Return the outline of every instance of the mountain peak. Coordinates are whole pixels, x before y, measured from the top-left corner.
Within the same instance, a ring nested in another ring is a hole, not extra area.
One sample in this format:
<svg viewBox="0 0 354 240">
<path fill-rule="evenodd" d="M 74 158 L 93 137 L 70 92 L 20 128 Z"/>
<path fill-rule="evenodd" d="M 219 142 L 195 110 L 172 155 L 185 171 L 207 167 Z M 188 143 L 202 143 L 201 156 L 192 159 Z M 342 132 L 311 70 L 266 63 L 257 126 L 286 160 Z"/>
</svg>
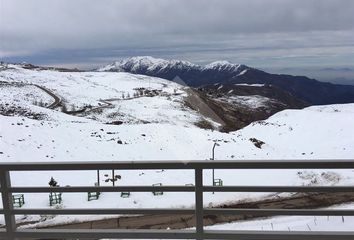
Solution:
<svg viewBox="0 0 354 240">
<path fill-rule="evenodd" d="M 149 56 L 134 56 L 136 57 L 126 58 L 121 60 L 115 63 L 126 63 L 130 62 L 133 63 L 137 63 L 145 65 L 155 65 L 164 64 L 168 63 L 168 61 L 160 58 L 156 58 Z"/>
<path fill-rule="evenodd" d="M 205 70 L 212 70 L 223 71 L 225 70 L 235 72 L 242 71 L 246 66 L 239 64 L 235 64 L 231 63 L 228 61 L 216 61 L 209 64 L 204 67 Z M 244 66 L 244 67 L 242 70 L 241 67 Z"/>
<path fill-rule="evenodd" d="M 205 67 L 210 68 L 217 66 L 233 65 L 235 65 L 230 62 L 225 60 L 221 60 L 219 61 L 215 61 L 205 66 Z"/>
<path fill-rule="evenodd" d="M 163 69 L 168 68 L 176 68 L 180 69 L 187 68 L 201 68 L 199 66 L 187 61 L 175 60 L 167 60 L 159 58 L 155 58 L 150 56 L 134 56 L 136 57 L 125 58 L 106 66 L 99 69 L 99 71 L 127 71 L 131 72 L 148 71 L 154 71 Z"/>
</svg>

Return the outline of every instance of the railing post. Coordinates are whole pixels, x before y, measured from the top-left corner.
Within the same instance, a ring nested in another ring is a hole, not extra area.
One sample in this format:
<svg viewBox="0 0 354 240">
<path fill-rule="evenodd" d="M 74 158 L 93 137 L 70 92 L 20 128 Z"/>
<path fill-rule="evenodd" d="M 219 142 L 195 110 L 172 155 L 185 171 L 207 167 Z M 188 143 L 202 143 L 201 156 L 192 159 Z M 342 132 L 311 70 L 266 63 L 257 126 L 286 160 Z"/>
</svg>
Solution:
<svg viewBox="0 0 354 240">
<path fill-rule="evenodd" d="M 203 169 L 199 168 L 196 168 L 195 171 L 195 208 L 196 228 L 197 240 L 203 240 L 204 226 L 203 219 L 204 215 L 203 210 Z"/>
<path fill-rule="evenodd" d="M 10 175 L 9 171 L 4 170 L 0 170 L 0 182 L 1 186 L 2 200 L 4 212 L 5 225 L 6 229 L 7 239 L 12 240 L 14 240 L 14 234 L 16 230 L 16 224 L 15 217 L 11 212 L 13 208 L 12 193 L 8 191 L 8 188 L 11 187 Z"/>
</svg>

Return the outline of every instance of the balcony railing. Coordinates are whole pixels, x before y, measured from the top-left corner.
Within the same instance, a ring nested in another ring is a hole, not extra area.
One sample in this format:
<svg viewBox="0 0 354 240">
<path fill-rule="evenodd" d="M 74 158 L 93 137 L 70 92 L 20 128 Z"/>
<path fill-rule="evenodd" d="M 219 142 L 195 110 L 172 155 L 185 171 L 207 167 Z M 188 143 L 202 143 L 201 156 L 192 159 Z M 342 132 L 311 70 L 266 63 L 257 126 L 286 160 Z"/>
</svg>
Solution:
<svg viewBox="0 0 354 240">
<path fill-rule="evenodd" d="M 203 170 L 208 169 L 261 169 L 265 170 L 274 169 L 354 169 L 354 161 L 333 160 L 329 161 L 314 161 L 194 161 L 184 162 L 180 161 L 152 162 L 121 162 L 57 163 L 0 163 L 0 179 L 3 208 L 0 213 L 4 215 L 6 227 L 0 231 L 0 239 L 10 240 L 15 239 L 63 239 L 67 238 L 74 239 L 83 239 L 87 238 L 94 239 L 110 238 L 119 239 L 214 239 L 290 240 L 301 240 L 354 240 L 354 231 L 347 232 L 285 231 L 238 231 L 204 230 L 203 216 L 213 214 L 251 214 L 267 216 L 285 215 L 290 216 L 354 216 L 354 210 L 345 210 L 291 209 L 241 209 L 207 208 L 203 207 L 203 193 L 208 192 L 311 192 L 317 193 L 354 192 L 354 186 L 207 186 L 203 184 Z M 80 192 L 158 192 L 195 192 L 195 209 L 189 209 L 145 209 L 91 209 L 19 209 L 13 207 L 12 195 L 16 193 Z M 195 186 L 106 186 L 58 187 L 54 188 L 46 187 L 12 187 L 10 173 L 18 171 L 60 171 L 87 170 L 113 170 L 111 169 L 124 170 L 163 169 L 186 170 L 195 170 Z M 21 214 L 38 215 L 44 214 L 75 215 L 126 214 L 195 214 L 196 224 L 196 230 L 182 230 L 100 229 L 16 229 L 15 215 Z"/>
</svg>

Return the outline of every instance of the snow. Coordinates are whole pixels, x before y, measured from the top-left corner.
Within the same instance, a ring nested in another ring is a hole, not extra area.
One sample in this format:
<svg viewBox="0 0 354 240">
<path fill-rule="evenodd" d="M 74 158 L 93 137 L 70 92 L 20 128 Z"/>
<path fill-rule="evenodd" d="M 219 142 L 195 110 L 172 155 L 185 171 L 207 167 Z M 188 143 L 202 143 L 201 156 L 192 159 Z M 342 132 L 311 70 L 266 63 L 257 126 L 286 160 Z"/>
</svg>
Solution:
<svg viewBox="0 0 354 240">
<path fill-rule="evenodd" d="M 353 114 L 352 110 L 354 106 L 353 104 L 343 104 L 345 105 L 316 106 L 307 108 L 303 110 L 285 110 L 274 115 L 267 120 L 254 123 L 238 132 L 239 134 L 248 136 L 255 135 L 261 140 L 272 146 L 276 147 L 278 153 L 276 157 L 274 153 L 271 153 L 274 148 L 267 153 L 269 158 L 276 158 L 280 157 L 289 158 L 292 154 L 296 155 L 301 154 L 303 159 L 314 157 L 318 159 L 348 159 L 352 158 L 354 151 L 352 141 L 354 141 L 354 129 L 351 127 Z"/>
<path fill-rule="evenodd" d="M 235 104 L 243 106 L 248 108 L 255 109 L 259 108 L 266 107 L 273 102 L 277 103 L 279 101 L 262 96 L 258 95 L 241 96 L 234 95 L 230 96 L 217 98 L 219 100 Z M 232 93 L 233 90 L 231 90 L 227 93 Z"/>
<path fill-rule="evenodd" d="M 237 76 L 241 76 L 247 73 L 248 69 L 246 69 L 244 70 L 237 75 Z"/>
<path fill-rule="evenodd" d="M 165 69 L 185 69 L 187 70 L 192 69 L 200 71 L 216 70 L 220 71 L 225 70 L 237 72 L 239 73 L 238 76 L 243 74 L 247 72 L 246 68 L 243 71 L 239 72 L 242 65 L 238 64 L 234 64 L 227 61 L 216 61 L 211 63 L 204 66 L 198 65 L 187 61 L 175 60 L 167 60 L 159 58 L 155 58 L 150 56 L 136 56 L 138 57 L 125 58 L 111 64 L 102 67 L 97 70 L 101 72 L 110 71 L 126 72 L 124 71 L 136 73 L 142 70 L 147 72 L 157 71 L 161 71 Z"/>
<path fill-rule="evenodd" d="M 243 65 L 238 64 L 234 64 L 227 61 L 217 61 L 215 62 L 214 62 L 204 66 L 203 69 L 204 71 L 208 70 L 212 70 L 223 71 L 223 70 L 232 71 L 237 73 L 240 71 L 240 67 Z"/>
<path fill-rule="evenodd" d="M 241 83 L 239 84 L 234 84 L 237 86 L 243 86 L 258 87 L 263 87 L 266 85 L 264 84 L 253 84 Z M 239 76 L 244 74 L 248 71 L 246 70 L 245 70 L 239 74 Z"/>
<path fill-rule="evenodd" d="M 33 119 L 19 115 L 7 116 L 0 115 L 0 162 L 82 161 L 171 160 L 208 160 L 211 156 L 211 149 L 215 142 L 220 143 L 215 152 L 216 160 L 293 159 L 351 159 L 354 155 L 354 129 L 351 124 L 354 117 L 354 104 L 316 106 L 300 110 L 285 110 L 264 121 L 256 122 L 238 131 L 229 133 L 200 129 L 193 124 L 202 117 L 185 107 L 182 100 L 186 93 L 182 86 L 162 79 L 124 73 L 103 72 L 65 73 L 53 71 L 39 71 L 27 70 L 18 68 L 0 71 L 0 81 L 15 85 L 2 88 L 0 106 L 21 106 L 46 117 L 39 119 Z M 306 170 L 300 174 L 294 170 L 252 170 L 215 170 L 216 178 L 222 178 L 225 185 L 345 185 L 352 184 L 354 179 L 352 170 L 344 170 L 333 172 L 325 170 Z M 155 196 L 151 193 L 132 193 L 131 197 L 126 199 L 120 198 L 118 193 L 103 193 L 98 201 L 87 202 L 87 193 L 64 193 L 62 208 L 117 207 L 167 207 L 194 207 L 194 194 L 178 193 L 166 193 L 162 196 Z M 52 175 L 61 185 L 81 185 L 92 186 L 96 181 L 96 171 L 78 171 L 74 172 L 20 172 L 12 173 L 13 186 L 47 186 L 49 180 Z M 193 171 L 161 170 L 146 171 L 116 171 L 123 177 L 117 184 L 124 185 L 151 185 L 159 182 L 165 185 L 182 185 L 194 183 L 194 175 Z M 65 114 L 59 111 L 33 105 L 33 99 L 40 99 L 49 104 L 52 100 L 32 84 L 41 85 L 51 90 L 69 104 L 80 106 L 87 104 L 98 105 L 100 99 L 110 99 L 113 107 L 103 109 L 101 113 L 73 116 Z M 205 193 L 204 200 L 205 206 L 215 206 L 247 199 L 258 199 L 276 195 L 272 193 Z M 48 208 L 48 196 L 45 194 L 25 194 L 26 208 Z M 161 90 L 162 94 L 151 97 L 139 97 L 125 100 L 121 98 L 122 93 L 132 95 L 138 87 Z M 87 216 L 54 216 L 41 224 L 61 223 L 91 219 Z M 41 220 L 41 216 L 17 216 L 19 221 Z M 249 139 L 255 138 L 266 143 L 258 149 Z M 205 171 L 205 184 L 211 185 L 211 171 Z M 123 120 L 125 124 L 119 125 L 104 124 L 109 120 Z M 102 171 L 101 185 L 107 184 L 103 175 L 110 172 Z M 15 87 L 20 82 L 27 87 Z"/>
<path fill-rule="evenodd" d="M 24 102 L 28 104 L 32 104 L 37 101 L 41 101 L 45 104 L 49 105 L 53 100 L 53 99 L 37 87 L 33 85 L 15 86 L 0 83 L 1 89 L 0 101 L 4 102 L 5 103 L 14 100 L 14 103 L 19 103 Z"/>
<path fill-rule="evenodd" d="M 38 93 L 42 95 L 47 98 L 40 101 L 48 101 L 48 95 L 32 85 L 35 84 L 46 87 L 61 98 L 69 110 L 78 110 L 88 106 L 95 108 L 102 106 L 102 100 L 108 100 L 113 106 L 107 109 L 101 114 L 97 114 L 93 111 L 86 117 L 105 122 L 116 120 L 124 120 L 124 122 L 148 122 L 150 121 L 157 122 L 156 118 L 165 122 L 167 118 L 173 121 L 182 121 L 191 124 L 201 119 L 195 112 L 189 110 L 183 107 L 183 98 L 186 94 L 181 85 L 163 79 L 125 73 L 101 73 L 95 72 L 73 73 L 67 73 L 52 71 L 35 71 L 18 68 L 0 72 L 0 81 L 16 84 L 27 84 L 25 88 L 33 88 L 32 94 L 33 96 L 30 102 L 18 94 L 19 90 L 24 96 L 28 92 L 21 88 L 13 91 L 13 89 L 1 91 L 2 103 L 8 102 L 14 104 L 19 101 L 24 106 L 33 103 L 33 97 L 38 100 Z M 158 96 L 133 98 L 134 94 L 138 92 L 137 88 L 159 92 Z M 37 95 L 34 95 L 34 89 L 37 93 Z M 49 100 L 53 100 L 49 95 Z M 142 118 L 146 115 L 146 119 Z"/>
<path fill-rule="evenodd" d="M 221 224 L 212 226 L 205 227 L 205 229 L 210 230 L 237 230 L 270 231 L 326 231 L 353 231 L 354 217 L 330 216 L 317 216 L 313 217 L 301 216 L 293 216 L 289 217 L 283 216 L 281 217 L 274 217 L 263 219 L 254 220 L 248 221 L 243 221 L 225 224 Z M 354 204 L 345 204 L 339 206 L 331 207 L 330 209 L 354 209 Z"/>
<path fill-rule="evenodd" d="M 223 61 L 224 60 L 220 61 L 216 61 L 204 66 L 205 69 L 216 69 L 232 67 L 237 68 L 241 66 L 238 64 L 233 64 L 228 61 Z"/>
<path fill-rule="evenodd" d="M 100 68 L 97 70 L 101 72 L 108 71 L 124 71 L 129 68 L 129 72 L 135 72 L 139 70 L 139 69 L 143 69 L 148 71 L 159 70 L 164 69 L 168 67 L 183 68 L 199 68 L 199 66 L 191 63 L 187 61 L 173 60 L 166 60 L 158 58 L 154 58 L 150 56 L 139 56 L 135 57 L 123 59 L 112 64 Z"/>
</svg>

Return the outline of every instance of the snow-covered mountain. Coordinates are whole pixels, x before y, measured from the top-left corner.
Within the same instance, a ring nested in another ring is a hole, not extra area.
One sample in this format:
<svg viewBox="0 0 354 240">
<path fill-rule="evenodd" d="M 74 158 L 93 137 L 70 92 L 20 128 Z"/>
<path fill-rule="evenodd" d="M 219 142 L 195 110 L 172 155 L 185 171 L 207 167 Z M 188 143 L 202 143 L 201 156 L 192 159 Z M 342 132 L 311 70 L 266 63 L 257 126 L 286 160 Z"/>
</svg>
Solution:
<svg viewBox="0 0 354 240">
<path fill-rule="evenodd" d="M 175 60 L 168 60 L 146 56 L 140 56 L 138 57 L 126 58 L 103 67 L 98 69 L 97 71 L 129 72 L 131 73 L 149 75 L 154 76 L 159 75 L 163 78 L 174 80 L 178 78 L 185 84 L 195 86 L 195 84 L 190 84 L 189 78 L 185 78 L 186 74 L 195 75 L 202 73 L 210 75 L 221 74 L 231 74 L 240 76 L 246 73 L 250 68 L 244 65 L 237 64 L 233 64 L 227 61 L 217 61 L 210 64 L 204 66 L 198 65 L 192 63 L 187 61 Z"/>
<path fill-rule="evenodd" d="M 347 103 L 354 102 L 354 86 L 338 85 L 321 82 L 302 76 L 297 76 L 272 74 L 240 64 L 235 64 L 225 61 L 219 61 L 203 66 L 193 64 L 189 62 L 176 60 L 166 60 L 149 57 L 133 57 L 118 61 L 102 68 L 97 71 L 110 71 L 127 72 L 152 76 L 159 77 L 170 80 L 184 83 L 189 86 L 198 87 L 216 84 L 263 84 L 274 85 L 291 94 L 295 97 L 310 104 L 324 104 Z"/>
<path fill-rule="evenodd" d="M 154 58 L 149 56 L 140 56 L 123 59 L 121 60 L 100 68 L 96 71 L 118 71 L 135 73 L 140 74 L 147 73 L 154 74 L 158 73 L 163 74 L 173 70 L 177 71 L 192 72 L 196 71 L 203 72 L 215 71 L 220 72 L 224 71 L 231 72 L 242 75 L 244 73 L 250 68 L 244 65 L 237 64 L 233 64 L 227 61 L 217 61 L 204 66 L 198 65 L 187 61 L 175 60 L 167 60 L 158 58 Z"/>
<path fill-rule="evenodd" d="M 143 71 L 151 71 L 149 72 L 158 71 L 162 71 L 166 69 L 179 69 L 183 70 L 192 69 L 201 69 L 201 67 L 186 61 L 174 60 L 166 60 L 158 58 L 155 58 L 147 56 L 143 56 L 139 57 L 134 57 L 120 60 L 111 64 L 98 69 L 98 71 L 125 71 L 135 73 L 139 73 Z"/>
<path fill-rule="evenodd" d="M 215 61 L 217 62 L 213 62 L 203 67 L 203 71 L 216 71 L 221 72 L 223 71 L 232 72 L 239 75 L 242 75 L 247 72 L 250 68 L 244 65 L 238 64 L 233 64 L 227 61 Z"/>
<path fill-rule="evenodd" d="M 123 59 L 121 60 L 100 68 L 96 71 L 126 71 L 139 73 L 137 72 L 142 71 L 160 71 L 166 69 L 181 69 L 186 71 L 191 70 L 201 70 L 199 71 L 216 70 L 220 71 L 222 70 L 235 71 L 235 72 L 240 70 L 238 69 L 244 65 L 234 64 L 227 61 L 217 61 L 207 65 L 203 66 L 198 65 L 187 61 L 175 60 L 167 60 L 159 58 L 155 58 L 148 56 L 139 56 Z"/>
</svg>

